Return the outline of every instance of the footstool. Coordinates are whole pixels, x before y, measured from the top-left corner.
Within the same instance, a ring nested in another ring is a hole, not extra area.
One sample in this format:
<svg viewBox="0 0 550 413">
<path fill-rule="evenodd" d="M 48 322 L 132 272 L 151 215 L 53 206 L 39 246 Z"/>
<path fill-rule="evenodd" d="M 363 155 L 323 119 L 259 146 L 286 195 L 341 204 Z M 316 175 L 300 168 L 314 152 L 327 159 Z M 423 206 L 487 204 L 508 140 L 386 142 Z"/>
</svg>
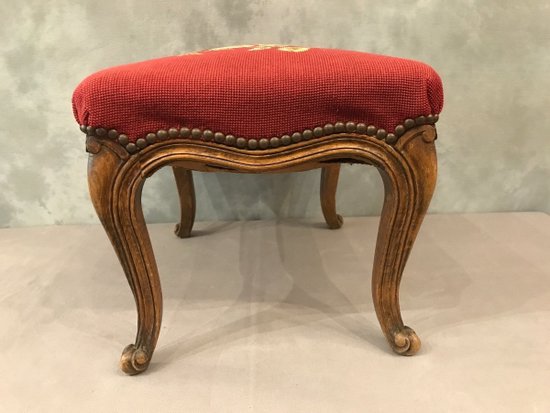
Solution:
<svg viewBox="0 0 550 413">
<path fill-rule="evenodd" d="M 178 237 L 189 237 L 196 213 L 192 171 L 254 173 L 272 173 L 321 169 L 320 189 L 322 210 L 329 228 L 336 229 L 342 225 L 342 219 L 336 212 L 335 199 L 340 163 L 369 164 L 377 168 L 383 179 L 385 195 L 374 260 L 372 291 L 375 309 L 383 332 L 393 350 L 398 354 L 412 355 L 420 349 L 420 341 L 415 332 L 403 324 L 399 304 L 399 285 L 406 262 L 434 191 L 437 173 L 435 124 L 443 105 L 443 92 L 440 78 L 430 66 L 416 61 L 361 52 L 280 45 L 243 45 L 201 51 L 109 68 L 93 74 L 81 82 L 73 94 L 74 115 L 86 137 L 86 148 L 89 153 L 88 178 L 92 202 L 118 256 L 135 298 L 138 315 L 137 338 L 123 352 L 120 364 L 124 373 L 135 374 L 147 370 L 158 339 L 162 314 L 161 284 L 141 205 L 141 193 L 145 179 L 164 166 L 173 167 L 181 204 L 181 221 L 176 227 Z"/>
</svg>

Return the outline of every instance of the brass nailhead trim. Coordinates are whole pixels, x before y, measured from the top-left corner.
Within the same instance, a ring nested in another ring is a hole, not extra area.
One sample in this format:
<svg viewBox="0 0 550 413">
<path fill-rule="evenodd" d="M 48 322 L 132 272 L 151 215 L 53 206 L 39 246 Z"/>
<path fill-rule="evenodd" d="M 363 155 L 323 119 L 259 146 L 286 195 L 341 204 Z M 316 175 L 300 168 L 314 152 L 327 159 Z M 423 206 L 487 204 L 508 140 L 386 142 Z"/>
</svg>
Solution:
<svg viewBox="0 0 550 413">
<path fill-rule="evenodd" d="M 406 129 L 410 129 L 414 127 L 415 125 L 415 121 L 412 119 L 406 119 L 403 124 Z"/>
<path fill-rule="evenodd" d="M 386 139 L 387 133 L 385 129 L 378 129 L 377 133 L 376 134 L 376 138 L 380 140 Z"/>
<path fill-rule="evenodd" d="M 258 146 L 258 141 L 255 139 L 249 139 L 248 142 L 248 148 L 254 150 L 252 149 L 256 149 Z"/>
<path fill-rule="evenodd" d="M 119 143 L 124 146 L 128 145 L 129 141 L 129 137 L 128 139 L 127 135 L 121 134 L 120 136 L 119 134 L 118 141 Z"/>
<path fill-rule="evenodd" d="M 202 133 L 201 129 L 195 128 L 191 130 L 191 136 L 192 138 L 197 139 L 201 137 Z"/>
<path fill-rule="evenodd" d="M 203 131 L 203 138 L 207 141 L 211 141 L 214 137 L 214 133 L 210 130 L 207 130 Z"/>
<path fill-rule="evenodd" d="M 394 133 L 399 137 L 405 133 L 405 126 L 401 125 L 398 125 L 395 129 Z"/>
<path fill-rule="evenodd" d="M 133 143 L 128 143 L 126 146 L 127 151 L 132 154 L 138 151 L 138 147 Z"/>
<path fill-rule="evenodd" d="M 396 142 L 398 138 L 394 133 L 391 133 L 387 134 L 385 139 L 388 144 L 392 144 Z"/>
<path fill-rule="evenodd" d="M 369 125 L 367 128 L 367 134 L 368 136 L 372 136 L 376 135 L 378 129 L 374 126 L 373 125 Z"/>
<path fill-rule="evenodd" d="M 313 129 L 313 133 L 315 137 L 319 137 L 323 136 L 324 132 L 324 129 L 321 127 L 316 127 Z"/>
<path fill-rule="evenodd" d="M 186 138 L 190 137 L 191 133 L 191 130 L 189 128 L 185 128 L 185 127 L 180 129 L 180 133 L 181 137 Z"/>
<path fill-rule="evenodd" d="M 285 135 L 281 137 L 281 141 L 284 146 L 288 145 L 292 143 L 292 139 L 289 135 Z"/>
<path fill-rule="evenodd" d="M 247 144 L 247 142 L 245 138 L 240 137 L 236 139 L 237 147 L 242 148 L 244 148 Z"/>
<path fill-rule="evenodd" d="M 323 129 L 324 129 L 324 133 L 327 135 L 333 134 L 334 132 L 334 126 L 331 124 L 329 123 L 325 125 Z"/>
<path fill-rule="evenodd" d="M 225 140 L 225 142 L 227 145 L 234 146 L 236 142 L 236 140 L 235 136 L 231 135 L 226 135 Z"/>
<path fill-rule="evenodd" d="M 154 133 L 149 133 L 143 138 L 137 139 L 135 143 L 130 141 L 127 135 L 121 134 L 115 129 L 107 129 L 103 127 L 94 127 L 87 125 L 80 125 L 80 130 L 89 136 L 106 137 L 115 140 L 131 154 L 137 153 L 141 149 L 160 141 L 170 138 L 174 139 L 181 138 L 202 139 L 206 141 L 214 141 L 220 144 L 253 150 L 260 149 L 276 148 L 282 145 L 288 145 L 302 141 L 338 133 L 354 133 L 363 135 L 374 136 L 392 146 L 408 129 L 425 124 L 435 124 L 439 119 L 439 114 L 430 114 L 426 116 L 422 115 L 415 118 L 405 119 L 402 124 L 396 126 L 393 133 L 389 133 L 384 129 L 362 123 L 356 123 L 351 121 L 345 122 L 328 123 L 325 125 L 279 137 L 253 139 L 247 139 L 229 134 L 227 135 L 221 132 L 214 132 L 207 129 L 203 130 L 196 128 L 191 129 L 186 127 L 178 128 L 161 129 Z"/>
<path fill-rule="evenodd" d="M 141 149 L 145 148 L 147 145 L 146 139 L 140 138 L 136 140 L 136 146 Z"/>
</svg>

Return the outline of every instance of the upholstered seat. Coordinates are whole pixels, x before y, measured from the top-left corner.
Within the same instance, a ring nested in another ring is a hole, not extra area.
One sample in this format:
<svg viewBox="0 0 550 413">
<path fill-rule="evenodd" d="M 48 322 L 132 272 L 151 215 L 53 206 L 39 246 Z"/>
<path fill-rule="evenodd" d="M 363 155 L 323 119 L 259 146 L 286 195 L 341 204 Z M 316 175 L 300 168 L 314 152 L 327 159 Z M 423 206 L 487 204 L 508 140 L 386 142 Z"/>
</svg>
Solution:
<svg viewBox="0 0 550 413">
<path fill-rule="evenodd" d="M 443 104 L 442 82 L 436 72 L 426 64 L 410 60 L 353 51 L 273 45 L 246 45 L 204 51 L 152 60 L 105 69 L 89 76 L 78 86 L 73 97 L 74 115 L 84 131 L 91 135 L 121 137 L 120 142 L 134 152 L 158 140 L 174 138 L 211 140 L 217 143 L 251 149 L 265 149 L 344 131 L 368 134 L 393 143 L 406 129 L 419 124 L 435 122 Z"/>
</svg>

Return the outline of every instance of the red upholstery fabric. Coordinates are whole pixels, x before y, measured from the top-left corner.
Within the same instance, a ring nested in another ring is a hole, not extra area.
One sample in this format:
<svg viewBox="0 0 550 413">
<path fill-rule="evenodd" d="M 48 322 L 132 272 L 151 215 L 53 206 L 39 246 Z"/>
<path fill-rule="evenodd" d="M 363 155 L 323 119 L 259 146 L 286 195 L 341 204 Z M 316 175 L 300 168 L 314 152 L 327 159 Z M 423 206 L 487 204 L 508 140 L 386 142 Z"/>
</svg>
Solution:
<svg viewBox="0 0 550 413">
<path fill-rule="evenodd" d="M 76 120 L 81 124 L 114 129 L 127 135 L 131 141 L 162 129 L 187 127 L 205 129 L 246 138 L 257 138 L 279 136 L 330 123 L 351 121 L 369 124 L 391 131 L 406 119 L 440 112 L 443 104 L 443 94 L 441 80 L 435 71 L 427 65 L 416 61 L 360 52 L 331 49 L 249 45 L 229 48 L 216 49 L 113 67 L 98 72 L 86 78 L 76 89 L 73 96 L 73 107 Z"/>
</svg>

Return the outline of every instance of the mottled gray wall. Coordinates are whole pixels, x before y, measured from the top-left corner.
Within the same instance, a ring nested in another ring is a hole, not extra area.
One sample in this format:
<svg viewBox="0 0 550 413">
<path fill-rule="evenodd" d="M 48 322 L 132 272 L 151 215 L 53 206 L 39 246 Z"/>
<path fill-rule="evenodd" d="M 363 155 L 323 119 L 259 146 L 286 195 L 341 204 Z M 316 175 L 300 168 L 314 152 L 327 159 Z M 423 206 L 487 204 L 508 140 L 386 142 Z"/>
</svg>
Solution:
<svg viewBox="0 0 550 413">
<path fill-rule="evenodd" d="M 0 0 L 0 226 L 16 226 L 97 222 L 87 195 L 85 142 L 72 117 L 70 101 L 72 90 L 83 77 L 106 66 L 219 46 L 254 43 L 278 43 L 363 50 L 423 60 L 435 67 L 443 79 L 447 102 L 439 124 L 439 181 L 431 212 L 535 210 L 550 211 L 550 3 L 546 0 L 393 1 L 243 0 L 178 1 L 124 0 Z M 291 175 L 251 176 L 224 174 L 197 174 L 198 219 L 263 218 L 293 216 L 320 216 L 318 197 L 318 171 Z M 382 192 L 380 180 L 374 168 L 344 166 L 337 200 L 342 215 L 379 214 Z M 149 221 L 174 221 L 178 215 L 176 193 L 170 170 L 162 170 L 145 185 L 144 204 Z"/>
</svg>

